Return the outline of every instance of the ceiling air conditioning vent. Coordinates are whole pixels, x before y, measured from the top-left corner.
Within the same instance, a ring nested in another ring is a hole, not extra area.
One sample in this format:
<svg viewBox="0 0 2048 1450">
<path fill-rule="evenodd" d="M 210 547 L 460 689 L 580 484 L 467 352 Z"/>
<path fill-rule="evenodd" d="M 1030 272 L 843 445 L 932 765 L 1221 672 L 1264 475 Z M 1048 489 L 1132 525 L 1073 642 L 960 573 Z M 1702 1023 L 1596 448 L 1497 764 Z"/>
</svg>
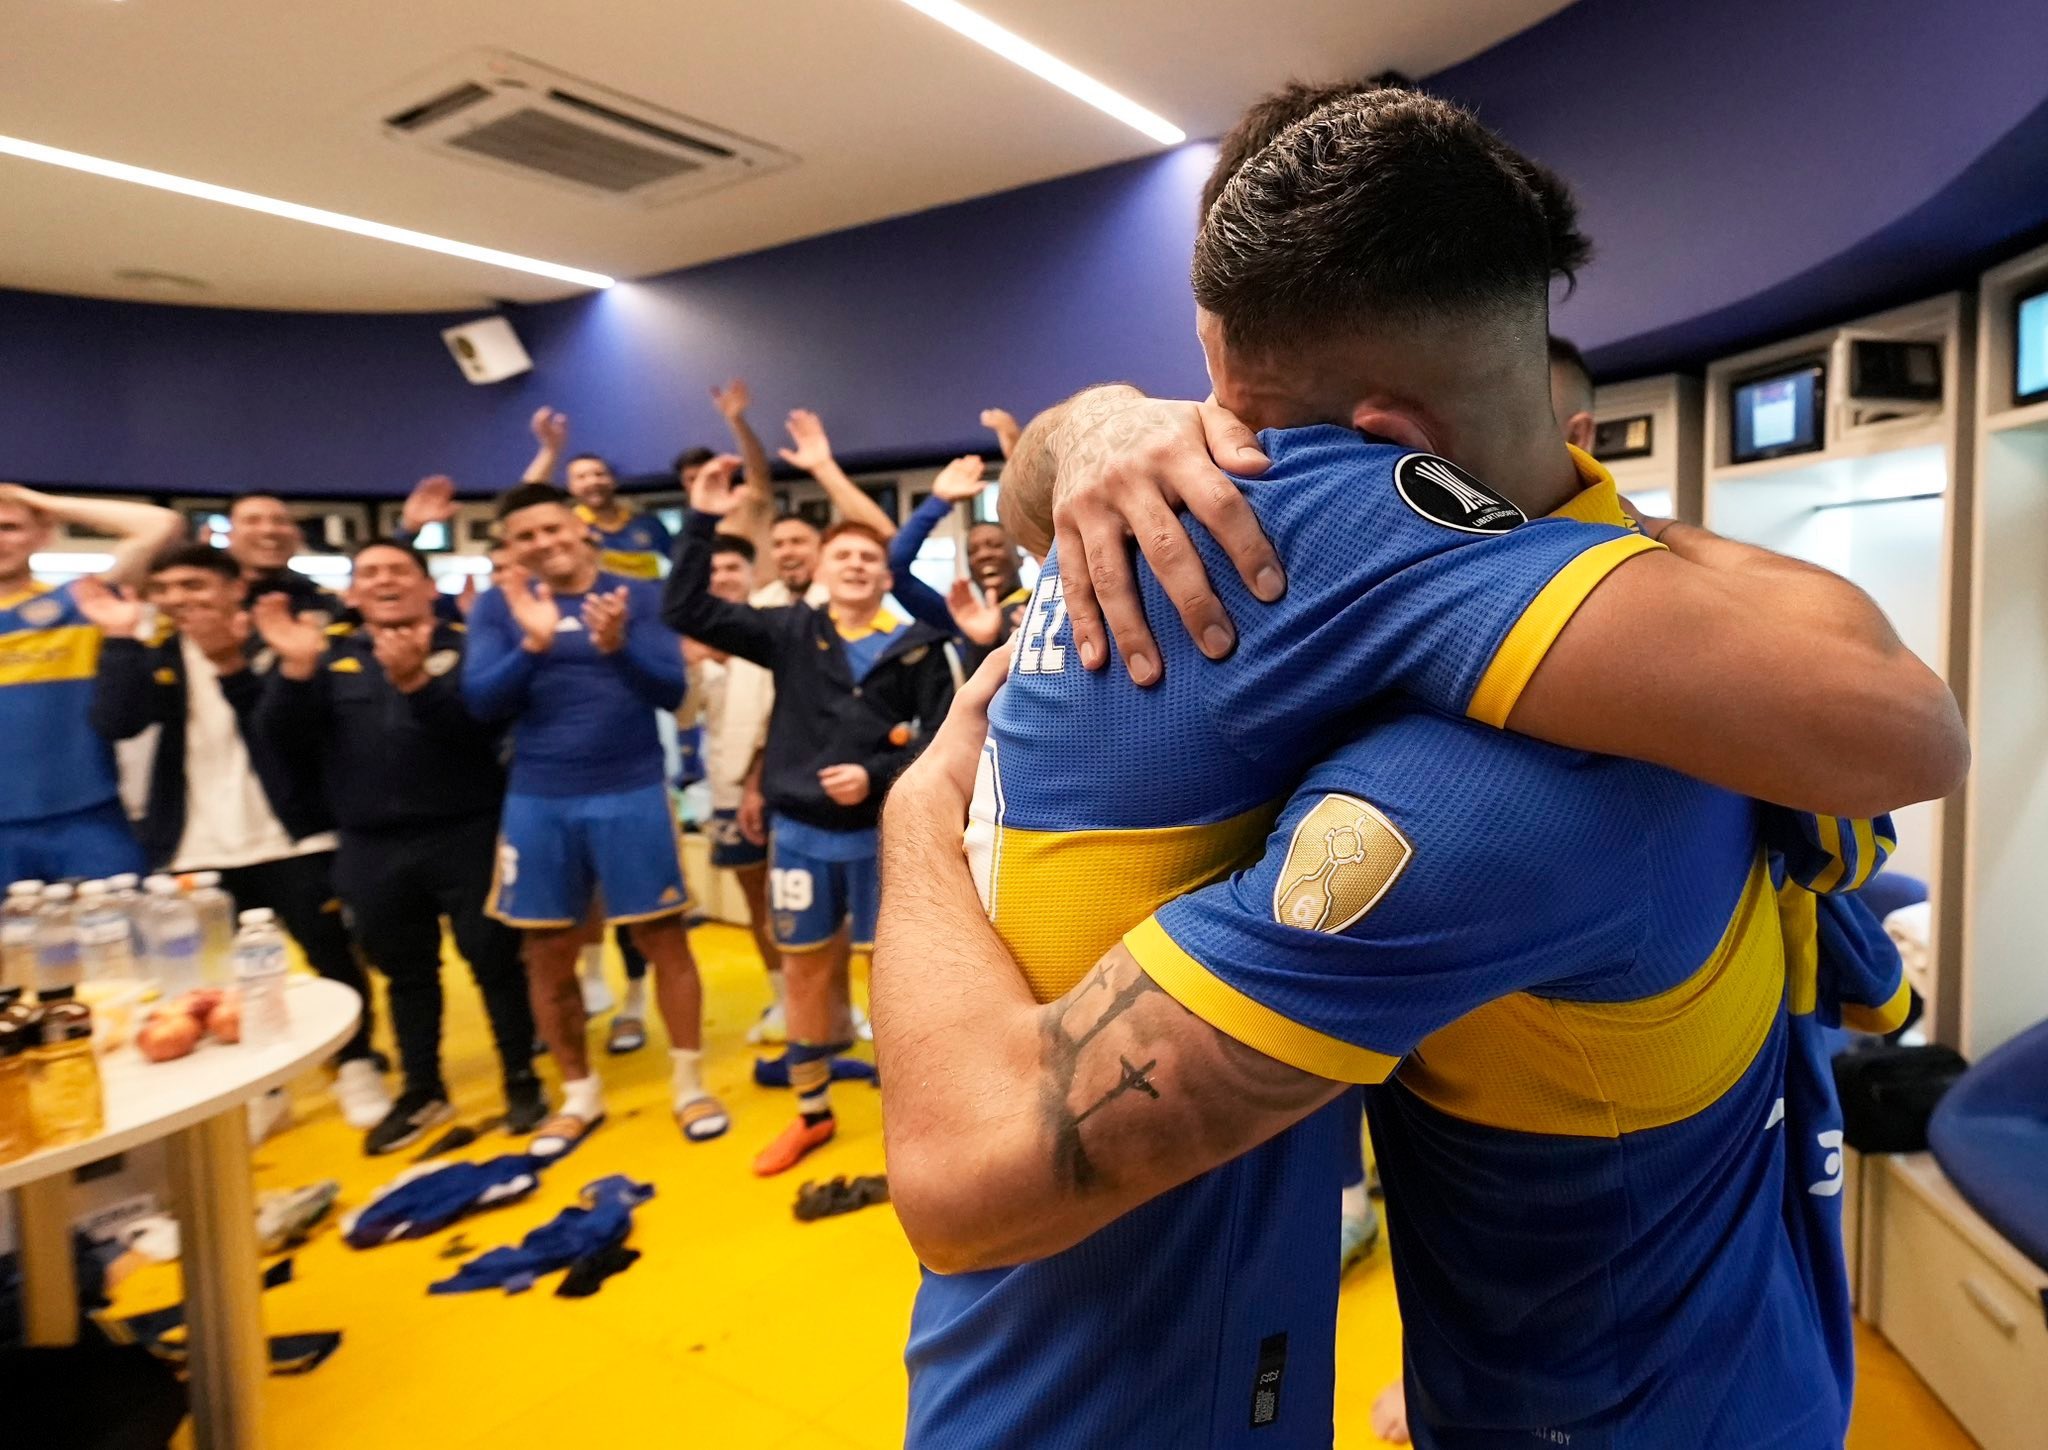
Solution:
<svg viewBox="0 0 2048 1450">
<path fill-rule="evenodd" d="M 475 51 L 387 99 L 382 125 L 389 136 L 429 147 L 444 155 L 593 196 L 652 208 L 794 165 L 797 158 L 768 145 L 501 51 Z"/>
</svg>

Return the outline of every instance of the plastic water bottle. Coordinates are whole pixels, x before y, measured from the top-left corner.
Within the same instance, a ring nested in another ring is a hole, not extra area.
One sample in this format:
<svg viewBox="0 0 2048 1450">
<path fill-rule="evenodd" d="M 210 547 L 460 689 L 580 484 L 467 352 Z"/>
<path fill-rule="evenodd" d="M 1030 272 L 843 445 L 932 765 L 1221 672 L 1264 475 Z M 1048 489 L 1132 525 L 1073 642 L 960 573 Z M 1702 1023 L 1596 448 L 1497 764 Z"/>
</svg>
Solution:
<svg viewBox="0 0 2048 1450">
<path fill-rule="evenodd" d="M 164 996 L 175 996 L 205 984 L 202 963 L 202 929 L 194 904 L 180 893 L 176 881 L 168 876 L 154 876 L 149 879 L 147 900 L 141 917 L 151 973 Z"/>
<path fill-rule="evenodd" d="M 33 986 L 35 979 L 37 916 L 44 882 L 31 880 L 13 882 L 8 888 L 4 906 L 0 908 L 0 989 L 11 988 L 26 990 Z"/>
<path fill-rule="evenodd" d="M 135 983 L 139 980 L 130 919 L 110 894 L 106 881 L 87 881 L 79 888 L 75 923 L 83 979 L 95 983 Z"/>
<path fill-rule="evenodd" d="M 231 962 L 236 936 L 236 911 L 232 898 L 222 886 L 220 872 L 206 871 L 195 874 L 188 899 L 196 913 L 201 938 L 200 971 L 206 985 L 227 985 L 231 975 Z"/>
<path fill-rule="evenodd" d="M 107 878 L 109 897 L 131 921 L 131 936 L 139 966 L 144 962 L 146 955 L 142 940 L 142 934 L 137 920 L 143 906 L 143 897 L 139 887 L 139 876 L 134 873 L 121 873 Z"/>
<path fill-rule="evenodd" d="M 288 1033 L 289 1023 L 285 991 L 287 964 L 285 942 L 271 910 L 259 908 L 241 912 L 233 949 L 234 974 L 241 996 L 241 1042 L 259 1047 L 282 1041 Z"/>
<path fill-rule="evenodd" d="M 39 997 L 52 992 L 74 992 L 81 980 L 79 945 L 74 917 L 73 888 L 64 882 L 44 887 L 38 909 L 36 927 L 36 986 Z"/>
</svg>

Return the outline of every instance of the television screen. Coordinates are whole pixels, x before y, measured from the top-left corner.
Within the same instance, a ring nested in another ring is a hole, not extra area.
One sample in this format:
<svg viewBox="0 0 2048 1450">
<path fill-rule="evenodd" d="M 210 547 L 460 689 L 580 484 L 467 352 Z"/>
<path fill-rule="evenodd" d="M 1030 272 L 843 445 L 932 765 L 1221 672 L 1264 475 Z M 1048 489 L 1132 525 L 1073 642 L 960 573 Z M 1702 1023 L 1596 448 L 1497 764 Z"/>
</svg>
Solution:
<svg viewBox="0 0 2048 1450">
<path fill-rule="evenodd" d="M 1733 435 L 1730 461 L 1737 464 L 1822 449 L 1825 393 L 1825 366 L 1817 361 L 1812 361 L 1736 384 L 1732 391 Z"/>
<path fill-rule="evenodd" d="M 2015 324 L 2016 362 L 2015 404 L 2024 404 L 2048 399 L 2048 287 L 2018 300 Z"/>
</svg>

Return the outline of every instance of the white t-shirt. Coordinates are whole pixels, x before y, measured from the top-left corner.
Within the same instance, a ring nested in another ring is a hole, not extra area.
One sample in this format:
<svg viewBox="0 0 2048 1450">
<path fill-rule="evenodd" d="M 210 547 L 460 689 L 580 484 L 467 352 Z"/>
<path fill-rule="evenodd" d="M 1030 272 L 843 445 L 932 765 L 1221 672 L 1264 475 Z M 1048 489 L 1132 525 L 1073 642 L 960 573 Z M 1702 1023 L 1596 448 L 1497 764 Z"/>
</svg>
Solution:
<svg viewBox="0 0 2048 1450">
<path fill-rule="evenodd" d="M 797 600 L 783 580 L 777 579 L 754 591 L 749 597 L 749 604 L 757 608 L 787 607 Z M 803 601 L 818 609 L 826 608 L 829 602 L 829 592 L 821 582 L 814 579 L 803 597 Z"/>
<path fill-rule="evenodd" d="M 714 811 L 737 811 L 742 799 L 747 771 L 765 743 L 774 697 L 773 676 L 767 669 L 733 655 L 724 661 L 707 661 L 692 667 L 692 698 L 701 703 L 705 735 L 705 763 Z"/>
<path fill-rule="evenodd" d="M 233 710 L 222 691 L 217 671 L 201 651 L 181 636 L 180 645 L 187 685 L 185 760 L 186 816 L 184 831 L 169 870 L 173 872 L 234 868 L 337 849 L 337 836 L 326 832 L 295 843 L 276 815 L 255 772 Z"/>
</svg>

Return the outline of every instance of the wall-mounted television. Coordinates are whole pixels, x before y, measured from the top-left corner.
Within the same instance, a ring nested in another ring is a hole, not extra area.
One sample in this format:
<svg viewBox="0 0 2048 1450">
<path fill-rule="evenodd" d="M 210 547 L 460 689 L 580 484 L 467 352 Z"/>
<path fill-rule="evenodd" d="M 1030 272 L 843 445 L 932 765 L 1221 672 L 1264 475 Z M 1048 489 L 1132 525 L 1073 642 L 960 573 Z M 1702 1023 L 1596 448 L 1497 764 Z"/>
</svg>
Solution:
<svg viewBox="0 0 2048 1450">
<path fill-rule="evenodd" d="M 2015 356 L 2015 406 L 2048 400 L 2048 285 L 2016 299 L 2014 322 Z"/>
<path fill-rule="evenodd" d="M 1731 386 L 1731 464 L 1741 464 L 1823 449 L 1825 443 L 1826 365 L 1824 358 L 1814 357 L 1776 366 L 1769 371 L 1737 380 Z"/>
</svg>

